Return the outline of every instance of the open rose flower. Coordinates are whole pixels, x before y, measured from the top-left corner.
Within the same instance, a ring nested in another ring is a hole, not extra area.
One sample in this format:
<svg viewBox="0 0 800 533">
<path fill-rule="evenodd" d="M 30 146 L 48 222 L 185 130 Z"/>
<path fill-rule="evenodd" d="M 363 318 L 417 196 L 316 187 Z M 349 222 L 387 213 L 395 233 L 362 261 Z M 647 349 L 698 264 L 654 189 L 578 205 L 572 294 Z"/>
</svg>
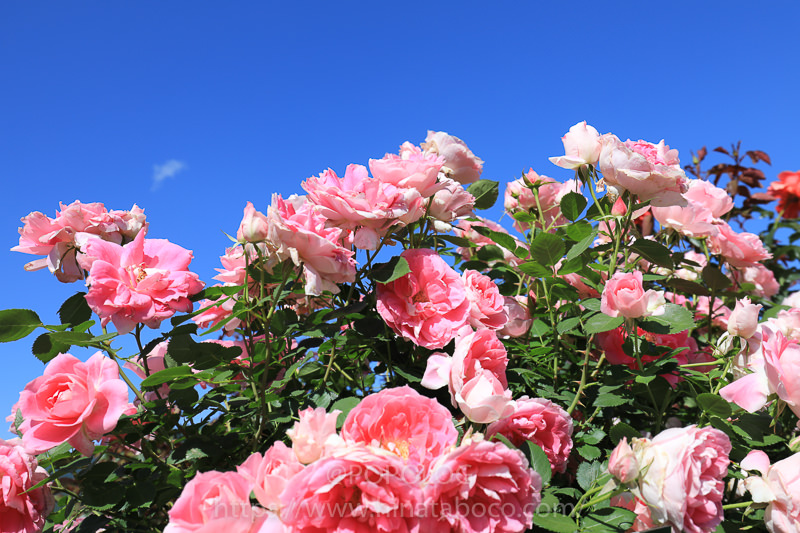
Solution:
<svg viewBox="0 0 800 533">
<path fill-rule="evenodd" d="M 763 243 L 757 235 L 747 232 L 738 233 L 725 222 L 720 222 L 716 224 L 718 231 L 709 236 L 709 247 L 711 252 L 720 255 L 733 267 L 746 268 L 755 266 L 757 262 L 771 258 L 772 254 L 765 248 Z"/>
<path fill-rule="evenodd" d="M 408 263 L 411 272 L 389 283 L 377 285 L 377 311 L 383 319 L 396 333 L 418 345 L 431 349 L 442 348 L 452 340 L 461 328 L 468 324 L 470 313 L 470 303 L 466 295 L 466 290 L 460 276 L 435 251 L 428 249 L 409 249 L 400 254 Z"/>
<path fill-rule="evenodd" d="M 135 324 L 143 324 L 157 329 L 162 321 L 173 316 L 175 312 L 190 312 L 193 305 L 189 298 L 203 288 L 203 283 L 199 281 L 197 274 L 188 271 L 193 253 L 164 239 L 145 239 L 145 232 L 140 232 L 132 242 L 123 246 L 98 239 L 87 241 L 81 262 L 92 261 L 87 282 L 90 286 L 86 298 L 87 304 L 100 316 L 103 327 L 112 321 L 121 335 L 133 331 Z"/>
<path fill-rule="evenodd" d="M 36 458 L 28 453 L 18 440 L 8 441 L 0 440 L 0 479 L 3 483 L 0 487 L 0 528 L 3 532 L 24 533 L 37 533 L 43 530 L 46 518 L 54 508 L 54 502 L 48 483 L 33 490 L 34 486 L 48 477 L 48 473 L 38 465 Z"/>
<path fill-rule="evenodd" d="M 128 388 L 119 377 L 119 367 L 99 351 L 84 363 L 70 354 L 60 354 L 50 361 L 43 374 L 26 385 L 17 404 L 23 419 L 20 429 L 26 448 L 37 453 L 46 451 L 67 441 L 83 455 L 90 456 L 95 448 L 93 442 L 115 428 L 119 418 L 128 407 Z"/>
<path fill-rule="evenodd" d="M 500 293 L 498 287 L 492 279 L 474 270 L 466 269 L 462 275 L 467 297 L 470 302 L 470 324 L 476 329 L 485 328 L 496 330 L 500 329 L 506 324 L 508 317 L 503 297 Z"/>
<path fill-rule="evenodd" d="M 478 180 L 482 171 L 483 161 L 473 153 L 462 140 L 445 132 L 435 132 L 429 130 L 425 141 L 421 146 L 428 153 L 439 154 L 444 160 L 441 171 L 449 178 L 463 185 L 470 184 Z"/>
<path fill-rule="evenodd" d="M 401 146 L 401 155 L 387 154 L 381 159 L 370 159 L 369 167 L 373 176 L 382 183 L 390 184 L 400 188 L 415 189 L 424 199 L 432 196 L 444 186 L 438 182 L 438 174 L 444 163 L 444 158 L 432 153 L 424 153 L 418 148 L 408 144 Z"/>
<path fill-rule="evenodd" d="M 777 211 L 785 218 L 790 219 L 796 219 L 800 213 L 800 171 L 793 172 L 789 171 L 785 171 L 778 174 L 778 181 L 770 183 L 768 189 L 768 193 L 778 199 Z"/>
<path fill-rule="evenodd" d="M 600 140 L 600 136 L 597 130 L 583 121 L 572 126 L 567 133 L 562 137 L 562 141 L 565 151 L 565 156 L 553 157 L 549 158 L 552 163 L 560 167 L 568 169 L 577 169 L 586 165 L 596 165 L 599 158 L 602 147 Z"/>
<path fill-rule="evenodd" d="M 768 503 L 764 516 L 765 525 L 770 533 L 784 533 L 800 531 L 800 452 L 771 465 L 768 457 L 763 451 L 753 450 L 740 463 L 743 469 L 759 471 L 762 476 L 750 476 L 745 481 L 745 486 L 752 496 L 754 502 L 761 503 Z"/>
<path fill-rule="evenodd" d="M 662 292 L 653 290 L 644 291 L 643 282 L 643 274 L 639 271 L 625 273 L 618 272 L 608 281 L 601 296 L 601 312 L 613 317 L 622 316 L 626 318 L 636 318 L 663 314 L 666 301 Z"/>
<path fill-rule="evenodd" d="M 252 486 L 255 497 L 262 506 L 272 511 L 279 511 L 281 504 L 280 496 L 289 480 L 302 470 L 304 466 L 298 459 L 293 451 L 280 441 L 276 441 L 263 455 L 257 452 L 253 454 L 241 465 L 237 466 L 237 472 L 245 478 Z"/>
<path fill-rule="evenodd" d="M 329 413 L 322 407 L 314 409 L 310 407 L 299 412 L 299 421 L 290 429 L 286 431 L 292 442 L 292 448 L 299 461 L 304 464 L 313 462 L 320 458 L 338 437 L 336 430 L 337 419 L 341 411 L 335 410 Z"/>
</svg>

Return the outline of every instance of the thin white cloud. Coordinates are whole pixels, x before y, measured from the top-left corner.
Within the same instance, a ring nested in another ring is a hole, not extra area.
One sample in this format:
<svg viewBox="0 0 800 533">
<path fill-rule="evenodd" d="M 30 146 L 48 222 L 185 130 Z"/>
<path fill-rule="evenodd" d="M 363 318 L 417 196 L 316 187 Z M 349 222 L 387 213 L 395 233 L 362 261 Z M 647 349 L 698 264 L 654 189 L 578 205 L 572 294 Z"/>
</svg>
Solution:
<svg viewBox="0 0 800 533">
<path fill-rule="evenodd" d="M 186 164 L 180 160 L 171 159 L 162 164 L 153 166 L 153 176 L 152 178 L 153 182 L 151 190 L 156 190 L 165 179 L 174 177 L 176 175 L 187 168 Z"/>
</svg>

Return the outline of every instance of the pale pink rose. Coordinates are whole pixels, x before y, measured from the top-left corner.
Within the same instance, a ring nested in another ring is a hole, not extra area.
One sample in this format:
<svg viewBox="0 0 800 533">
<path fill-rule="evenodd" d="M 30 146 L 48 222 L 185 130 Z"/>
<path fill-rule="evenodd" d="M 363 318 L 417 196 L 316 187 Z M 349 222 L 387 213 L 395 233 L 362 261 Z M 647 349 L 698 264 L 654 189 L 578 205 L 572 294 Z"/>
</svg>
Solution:
<svg viewBox="0 0 800 533">
<path fill-rule="evenodd" d="M 469 216 L 473 213 L 475 200 L 474 196 L 465 190 L 461 184 L 449 178 L 443 178 L 442 183 L 446 186 L 435 193 L 431 199 L 428 213 L 434 220 L 435 226 L 437 230 L 449 231 L 451 227 L 449 223 L 454 221 L 458 218 Z"/>
<path fill-rule="evenodd" d="M 381 448 L 398 456 L 409 465 L 407 471 L 420 473 L 427 470 L 431 462 L 455 445 L 458 434 L 449 411 L 435 400 L 421 395 L 407 386 L 382 390 L 366 397 L 349 412 L 341 431 L 342 438 L 348 445 L 366 445 L 377 448 Z"/>
<path fill-rule="evenodd" d="M 788 405 L 795 414 L 800 418 L 800 344 L 786 338 L 779 330 L 774 335 L 763 329 L 763 338 L 761 347 L 764 360 L 764 368 L 770 392 L 775 394 Z"/>
<path fill-rule="evenodd" d="M 378 284 L 376 308 L 383 320 L 399 335 L 420 346 L 431 349 L 442 348 L 454 338 L 459 330 L 469 323 L 470 303 L 466 295 L 466 290 L 460 276 L 435 251 L 428 249 L 409 249 L 400 254 L 409 264 L 410 272 L 396 280 L 386 284 Z"/>
<path fill-rule="evenodd" d="M 742 468 L 748 470 L 759 470 L 763 476 L 751 476 L 745 480 L 745 485 L 756 503 L 769 503 L 764 515 L 765 524 L 770 533 L 790 533 L 800 531 L 800 452 L 795 454 L 772 465 L 765 453 L 754 449 L 741 463 Z"/>
<path fill-rule="evenodd" d="M 780 287 L 772 271 L 759 263 L 749 267 L 738 269 L 732 269 L 730 273 L 732 279 L 740 286 L 747 283 L 756 286 L 750 291 L 753 295 L 765 298 L 769 298 L 778 293 Z"/>
<path fill-rule="evenodd" d="M 478 434 L 462 443 L 458 448 L 440 458 L 434 466 L 424 489 L 426 511 L 422 531 L 456 531 L 468 533 L 487 531 L 499 533 L 522 533 L 532 526 L 532 518 L 541 501 L 542 480 L 538 473 L 530 468 L 524 455 L 518 450 L 513 450 L 501 443 L 482 440 Z"/>
<path fill-rule="evenodd" d="M 728 324 L 728 320 L 731 314 L 732 310 L 724 305 L 724 301 L 720 298 L 714 298 L 713 305 L 713 309 L 711 312 L 712 324 L 723 329 L 727 329 Z M 705 322 L 709 314 L 709 308 L 711 304 L 710 298 L 706 296 L 698 296 L 696 299 L 695 319 L 699 322 Z"/>
<path fill-rule="evenodd" d="M 780 304 L 786 306 L 800 309 L 800 291 L 796 291 L 789 294 Z"/>
<path fill-rule="evenodd" d="M 707 257 L 703 254 L 692 251 L 688 251 L 684 253 L 685 262 L 681 262 L 682 268 L 675 270 L 674 274 L 677 278 L 693 281 L 699 280 L 703 268 L 707 265 Z M 696 264 L 690 264 L 685 261 L 689 261 Z"/>
<path fill-rule="evenodd" d="M 241 465 L 237 467 L 237 472 L 247 480 L 251 485 L 256 498 L 263 507 L 272 511 L 279 511 L 281 507 L 281 501 L 280 497 L 287 484 L 293 477 L 305 468 L 298 460 L 293 451 L 280 441 L 276 441 L 264 454 L 254 453 Z"/>
<path fill-rule="evenodd" d="M 602 148 L 599 159 L 599 168 L 603 175 L 603 181 L 613 194 L 620 195 L 626 190 L 637 196 L 640 201 L 651 201 L 651 205 L 661 207 L 686 204 L 686 200 L 681 194 L 686 191 L 686 178 L 678 159 L 677 151 L 666 146 L 663 140 L 657 145 L 643 141 L 634 142 L 629 140 L 623 143 L 615 135 L 606 134 L 601 137 Z"/>
<path fill-rule="evenodd" d="M 724 479 L 727 474 L 731 444 L 728 436 L 715 428 L 688 426 L 689 427 L 666 429 L 650 441 L 643 439 L 634 439 L 633 447 L 641 470 L 638 485 L 632 492 L 648 505 L 651 522 L 656 525 L 671 525 L 675 530 L 690 533 L 707 533 L 713 531 L 723 518 L 722 499 L 724 492 Z"/>
<path fill-rule="evenodd" d="M 140 323 L 157 329 L 162 321 L 173 316 L 176 311 L 189 312 L 193 305 L 189 298 L 203 288 L 203 283 L 199 281 L 197 274 L 187 271 L 193 253 L 164 239 L 144 239 L 145 232 L 140 232 L 132 242 L 122 246 L 95 238 L 85 244 L 86 255 L 94 258 L 88 278 L 89 290 L 86 296 L 87 303 L 101 319 L 101 323 L 104 327 L 112 321 L 121 335 L 132 331 L 135 325 Z"/>
<path fill-rule="evenodd" d="M 485 328 L 497 330 L 503 327 L 508 319 L 504 305 L 505 301 L 494 281 L 490 278 L 474 270 L 467 269 L 462 273 L 462 278 L 466 291 L 466 296 L 470 303 L 470 323 L 475 329 Z"/>
<path fill-rule="evenodd" d="M 614 477 L 624 484 L 630 483 L 638 479 L 640 471 L 640 467 L 635 454 L 633 450 L 626 440 L 628 439 L 624 437 L 614 449 L 609 457 L 608 470 Z"/>
<path fill-rule="evenodd" d="M 527 212 L 533 214 L 539 214 L 544 224 L 544 229 L 552 231 L 554 227 L 566 225 L 570 222 L 561 214 L 560 203 L 563 197 L 570 192 L 580 192 L 580 183 L 574 179 L 561 183 L 547 176 L 539 175 L 531 169 L 524 177 L 508 183 L 505 194 L 504 207 L 512 215 L 517 212 Z M 527 222 L 515 221 L 514 227 L 522 233 L 531 227 Z M 542 224 L 538 222 L 533 225 L 542 229 Z"/>
<path fill-rule="evenodd" d="M 326 446 L 330 439 L 336 437 L 336 429 L 337 419 L 341 411 L 335 410 L 329 413 L 323 408 L 309 408 L 299 412 L 299 420 L 291 429 L 287 430 L 287 434 L 292 441 L 292 448 L 300 463 L 307 464 L 315 461 L 325 454 Z"/>
<path fill-rule="evenodd" d="M 236 472 L 227 472 L 210 471 L 202 473 L 198 473 L 184 488 L 180 496 L 169 511 L 169 522 L 163 533 L 188 533 L 193 532 L 210 533 L 223 531 L 227 533 L 257 533 L 262 523 L 266 517 L 251 506 L 250 501 L 251 483 L 243 476 Z"/>
<path fill-rule="evenodd" d="M 279 194 L 274 194 L 267 215 L 270 227 L 269 240 L 281 259 L 290 259 L 298 267 L 303 266 L 306 293 L 316 296 L 327 290 L 335 294 L 339 292 L 338 283 L 349 283 L 355 279 L 356 264 L 353 258 L 354 252 L 341 245 L 344 238 L 343 230 L 326 226 L 326 219 L 318 213 L 305 197 L 292 196 L 285 201 Z"/>
<path fill-rule="evenodd" d="M 567 133 L 562 138 L 565 152 L 565 156 L 553 157 L 548 158 L 552 163 L 560 167 L 568 169 L 577 169 L 586 165 L 596 165 L 599 159 L 602 147 L 600 140 L 600 136 L 596 129 L 583 121 L 572 126 Z"/>
<path fill-rule="evenodd" d="M 168 345 L 168 341 L 163 341 L 155 346 L 146 356 L 146 361 L 147 365 L 145 369 L 145 361 L 138 355 L 124 365 L 124 368 L 129 369 L 141 379 L 144 379 L 153 373 L 166 369 L 165 358 L 167 353 Z M 168 384 L 164 383 L 158 389 L 158 391 L 148 391 L 143 394 L 146 401 L 153 401 L 159 398 L 165 399 L 168 396 L 170 389 Z"/>
<path fill-rule="evenodd" d="M 524 397 L 515 401 L 516 405 L 512 415 L 491 424 L 486 431 L 487 438 L 497 433 L 501 434 L 517 447 L 521 447 L 527 441 L 535 443 L 545 451 L 554 472 L 562 472 L 566 471 L 567 463 L 572 447 L 573 420 L 566 411 L 556 404 L 546 399 Z"/>
<path fill-rule="evenodd" d="M 751 413 L 756 411 L 765 406 L 772 391 L 766 373 L 763 349 L 765 345 L 763 341 L 774 337 L 778 329 L 774 322 L 770 322 L 758 324 L 757 332 L 748 340 L 745 348 L 735 357 L 732 369 L 735 380 L 719 390 L 720 396 L 727 401 L 734 403 Z"/>
<path fill-rule="evenodd" d="M 733 311 L 728 319 L 727 330 L 730 335 L 737 336 L 747 339 L 753 336 L 757 329 L 759 313 L 763 306 L 759 304 L 754 304 L 746 297 L 738 300 Z"/>
<path fill-rule="evenodd" d="M 478 220 L 459 220 L 457 226 L 453 228 L 454 232 L 456 236 L 465 238 L 475 245 L 474 247 L 459 247 L 457 250 L 465 261 L 470 260 L 478 250 L 487 245 L 499 246 L 490 238 L 482 235 L 473 228 L 478 227 L 486 227 L 493 231 L 508 234 L 508 231 L 497 223 L 481 217 L 474 217 Z M 519 265 L 521 261 L 513 252 L 501 247 L 503 255 L 503 260 L 496 262 L 514 266 Z M 527 245 L 515 237 L 514 238 L 516 247 L 527 249 Z"/>
<path fill-rule="evenodd" d="M 252 203 L 248 201 L 244 211 L 243 219 L 237 232 L 237 240 L 242 243 L 247 242 L 260 242 L 266 240 L 268 235 L 268 222 L 266 216 L 255 209 Z"/>
<path fill-rule="evenodd" d="M 777 316 L 769 320 L 771 329 L 777 329 L 788 339 L 795 341 L 800 341 L 800 309 L 796 308 L 792 308 L 787 310 L 782 310 L 778 312 Z"/>
<path fill-rule="evenodd" d="M 522 336 L 529 332 L 532 323 L 532 319 L 528 311 L 528 297 L 521 295 L 516 297 L 504 296 L 504 306 L 508 319 L 505 325 L 498 331 L 498 335 L 504 338 L 514 338 Z"/>
<path fill-rule="evenodd" d="M 665 301 L 662 291 L 649 290 L 645 291 L 643 285 L 643 274 L 639 271 L 615 273 L 605 286 L 601 298 L 601 312 L 613 317 L 622 316 L 626 318 L 636 318 L 663 314 Z"/>
<path fill-rule="evenodd" d="M 758 236 L 749 232 L 737 233 L 725 222 L 718 222 L 717 227 L 718 231 L 709 237 L 709 248 L 711 253 L 721 255 L 730 266 L 742 268 L 754 267 L 757 262 L 773 257 L 771 253 L 766 249 Z"/>
<path fill-rule="evenodd" d="M 472 152 L 462 140 L 445 132 L 436 132 L 429 130 L 425 141 L 421 146 L 428 153 L 437 154 L 445 159 L 441 171 L 448 177 L 463 185 L 471 184 L 479 179 L 482 171 L 483 161 Z"/>
<path fill-rule="evenodd" d="M 102 352 L 97 352 L 84 363 L 69 354 L 60 354 L 50 361 L 41 376 L 28 383 L 21 393 L 17 406 L 23 418 L 20 428 L 26 448 L 35 453 L 41 453 L 67 441 L 82 454 L 90 456 L 95 448 L 93 442 L 115 428 L 118 420 L 128 406 L 128 388 L 119 377 L 119 368 L 113 361 L 103 356 Z"/>
<path fill-rule="evenodd" d="M 280 517 L 293 533 L 317 533 L 321 531 L 337 531 L 355 533 L 407 533 L 419 531 L 419 520 L 417 512 L 422 502 L 422 494 L 416 474 L 407 472 L 405 463 L 401 457 L 381 449 L 360 446 L 338 454 L 323 458 L 311 464 L 290 480 L 281 496 L 282 506 Z"/>
<path fill-rule="evenodd" d="M 141 230 L 146 230 L 148 225 L 143 210 L 134 204 L 130 211 L 118 210 L 109 211 L 109 215 L 116 226 L 119 232 L 122 236 L 122 242 L 127 242 L 132 241 Z"/>
<path fill-rule="evenodd" d="M 427 154 L 420 152 L 403 151 L 401 155 L 387 154 L 381 159 L 370 159 L 369 167 L 373 176 L 381 182 L 403 188 L 416 189 L 423 198 L 427 198 L 433 195 L 442 188 L 442 184 L 438 182 L 438 174 L 444 163 L 445 159 L 435 154 Z"/>
<path fill-rule="evenodd" d="M 0 479 L 2 483 L 0 490 L 0 527 L 3 532 L 16 533 L 38 533 L 44 529 L 46 518 L 54 508 L 54 501 L 48 483 L 32 490 L 34 486 L 48 477 L 48 472 L 38 466 L 35 456 L 29 454 L 17 439 L 9 441 L 0 439 Z"/>
<path fill-rule="evenodd" d="M 689 201 L 687 206 L 652 207 L 651 210 L 655 218 L 663 228 L 670 228 L 684 236 L 692 238 L 702 238 L 707 237 L 715 233 L 717 229 L 713 222 L 714 219 L 710 210 L 704 206 Z"/>
<path fill-rule="evenodd" d="M 316 210 L 328 221 L 328 225 L 351 230 L 361 227 L 378 237 L 385 235 L 394 224 L 410 224 L 424 215 L 425 207 L 423 198 L 416 189 L 400 187 L 370 178 L 365 166 L 352 164 L 347 167 L 344 178 L 339 178 L 333 170 L 329 169 L 316 177 L 310 177 L 301 184 L 308 193 L 309 200 L 314 204 Z M 357 247 L 364 249 L 375 249 L 364 248 L 363 231 L 361 239 L 357 239 Z"/>
<path fill-rule="evenodd" d="M 709 210 L 714 218 L 720 218 L 730 211 L 734 205 L 733 200 L 726 190 L 718 187 L 707 181 L 696 179 L 688 180 L 688 190 L 684 193 L 684 197 L 691 203 L 702 205 Z"/>
</svg>

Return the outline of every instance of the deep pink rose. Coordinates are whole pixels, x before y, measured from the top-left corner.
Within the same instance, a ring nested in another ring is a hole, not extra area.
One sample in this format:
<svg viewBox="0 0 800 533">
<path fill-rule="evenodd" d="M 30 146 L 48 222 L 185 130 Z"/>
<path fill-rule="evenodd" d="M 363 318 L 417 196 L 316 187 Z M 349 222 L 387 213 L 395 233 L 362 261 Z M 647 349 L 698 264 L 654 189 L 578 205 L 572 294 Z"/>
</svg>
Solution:
<svg viewBox="0 0 800 533">
<path fill-rule="evenodd" d="M 616 272 L 605 286 L 601 298 L 601 312 L 613 317 L 622 316 L 626 318 L 635 318 L 663 314 L 665 301 L 663 292 L 652 290 L 645 291 L 643 285 L 643 277 L 640 271 L 627 272 Z"/>
<path fill-rule="evenodd" d="M 216 533 L 220 532 L 231 533 L 256 533 L 266 517 L 264 513 L 257 512 L 250 503 L 251 482 L 237 472 L 226 472 L 211 471 L 197 474 L 184 488 L 180 496 L 169 511 L 169 522 L 163 533 Z"/>
<path fill-rule="evenodd" d="M 445 160 L 441 170 L 445 175 L 463 185 L 470 184 L 478 180 L 482 171 L 483 161 L 473 153 L 462 140 L 445 132 L 436 132 L 429 130 L 425 141 L 421 146 L 428 153 L 438 154 Z"/>
<path fill-rule="evenodd" d="M 152 328 L 158 328 L 162 321 L 173 316 L 176 311 L 189 312 L 192 308 L 191 296 L 202 290 L 203 284 L 195 273 L 187 271 L 193 254 L 189 251 L 164 239 L 145 239 L 145 232 L 140 232 L 132 242 L 123 246 L 98 239 L 87 241 L 84 256 L 92 259 L 88 280 L 89 288 L 86 300 L 93 311 L 97 313 L 103 326 L 112 321 L 121 335 L 132 331 L 136 324 L 144 324 Z"/>
<path fill-rule="evenodd" d="M 257 452 L 253 454 L 241 465 L 237 467 L 237 472 L 245 478 L 251 485 L 256 498 L 263 507 L 272 511 L 278 511 L 281 506 L 280 496 L 289 480 L 305 468 L 298 460 L 294 452 L 281 441 L 276 441 L 263 455 Z"/>
<path fill-rule="evenodd" d="M 356 445 L 360 444 L 379 447 L 399 456 L 410 465 L 409 471 L 420 472 L 426 470 L 431 462 L 455 445 L 458 434 L 449 411 L 435 400 L 423 396 L 407 386 L 385 389 L 366 397 L 355 407 L 349 413 L 342 428 L 342 437 L 347 444 Z"/>
<path fill-rule="evenodd" d="M 28 453 L 18 440 L 10 441 L 0 440 L 0 489 L 0 531 L 12 533 L 37 533 L 43 530 L 46 518 L 54 508 L 54 501 L 50 491 L 49 484 L 30 490 L 34 486 L 48 477 L 48 473 L 38 465 L 36 458 Z"/>
<path fill-rule="evenodd" d="M 681 194 L 687 190 L 686 178 L 679 161 L 677 151 L 666 146 L 663 140 L 658 145 L 643 141 L 620 141 L 615 135 L 606 134 L 601 137 L 602 148 L 598 166 L 603 175 L 603 181 L 615 195 L 621 195 L 626 189 L 637 196 L 641 202 L 649 200 L 653 206 L 662 207 L 674 205 L 686 205 L 686 200 Z"/>
<path fill-rule="evenodd" d="M 749 232 L 737 233 L 725 222 L 720 222 L 716 224 L 718 231 L 709 237 L 709 248 L 712 253 L 721 255 L 730 266 L 742 268 L 753 267 L 758 262 L 772 257 L 771 253 L 766 249 L 758 236 Z"/>
<path fill-rule="evenodd" d="M 98 439 L 115 428 L 119 418 L 128 407 L 128 388 L 119 377 L 119 368 L 113 361 L 105 357 L 101 352 L 97 352 L 84 363 L 69 354 L 60 354 L 50 361 L 43 374 L 26 385 L 17 404 L 23 418 L 20 428 L 26 448 L 37 453 L 46 451 L 67 441 L 83 455 L 90 456 L 95 448 L 92 440 Z"/>
<path fill-rule="evenodd" d="M 562 141 L 565 151 L 565 156 L 551 157 L 548 159 L 557 166 L 568 169 L 577 169 L 586 165 L 596 165 L 599 158 L 602 147 L 600 140 L 600 136 L 597 130 L 583 121 L 572 126 L 567 133 L 562 137 Z"/>
<path fill-rule="evenodd" d="M 386 284 L 378 284 L 377 293 L 377 311 L 388 325 L 399 335 L 421 346 L 432 349 L 442 348 L 454 338 L 459 330 L 469 323 L 470 303 L 466 296 L 466 290 L 460 276 L 435 251 L 428 249 L 411 249 L 405 251 L 400 255 L 409 263 L 410 273 L 396 280 Z"/>
<path fill-rule="evenodd" d="M 387 154 L 381 159 L 370 159 L 369 166 L 373 176 L 381 182 L 403 188 L 416 189 L 424 199 L 434 195 L 443 186 L 437 180 L 439 171 L 444 163 L 444 158 L 434 154 L 425 154 L 418 150 L 412 151 L 402 151 L 401 155 Z"/>
<path fill-rule="evenodd" d="M 329 413 L 323 408 L 309 408 L 299 412 L 299 421 L 286 433 L 292 441 L 292 448 L 297 458 L 301 463 L 306 464 L 316 461 L 325 454 L 327 448 L 331 446 L 330 440 L 338 437 L 336 430 L 337 420 L 342 411 L 336 410 Z"/>
<path fill-rule="evenodd" d="M 501 443 L 482 440 L 476 435 L 445 456 L 441 457 L 433 467 L 424 491 L 427 519 L 423 524 L 422 531 L 457 531 L 467 533 L 476 533 L 488 531 L 499 533 L 521 533 L 531 527 L 533 515 L 541 501 L 542 480 L 538 473 L 529 468 L 526 458 L 519 450 L 513 450 Z"/>
<path fill-rule="evenodd" d="M 476 329 L 485 328 L 496 330 L 502 328 L 509 319 L 504 306 L 505 302 L 495 282 L 490 278 L 474 270 L 467 269 L 463 272 L 462 277 L 466 291 L 467 298 L 470 302 L 470 324 Z"/>
<path fill-rule="evenodd" d="M 295 533 L 317 533 L 321 531 L 334 531 L 356 533 L 407 533 L 420 531 L 417 513 L 422 501 L 422 494 L 415 473 L 408 473 L 404 460 L 399 456 L 381 449 L 359 446 L 344 452 L 318 460 L 293 477 L 281 495 L 282 506 L 281 519 Z"/>
<path fill-rule="evenodd" d="M 516 446 L 521 447 L 527 440 L 541 447 L 547 455 L 554 472 L 565 472 L 572 446 L 573 421 L 564 409 L 549 400 L 538 398 L 528 398 L 524 397 L 515 401 L 516 405 L 512 415 L 491 424 L 486 431 L 487 437 L 500 433 Z"/>
<path fill-rule="evenodd" d="M 298 267 L 303 266 L 306 294 L 317 296 L 326 290 L 335 294 L 339 292 L 338 283 L 353 282 L 356 273 L 354 252 L 344 247 L 342 241 L 344 237 L 343 230 L 326 226 L 327 220 L 315 210 L 313 204 L 307 201 L 305 197 L 293 196 L 285 200 L 279 194 L 274 194 L 267 215 L 270 227 L 269 239 L 277 254 L 282 259 L 290 259 Z"/>
</svg>

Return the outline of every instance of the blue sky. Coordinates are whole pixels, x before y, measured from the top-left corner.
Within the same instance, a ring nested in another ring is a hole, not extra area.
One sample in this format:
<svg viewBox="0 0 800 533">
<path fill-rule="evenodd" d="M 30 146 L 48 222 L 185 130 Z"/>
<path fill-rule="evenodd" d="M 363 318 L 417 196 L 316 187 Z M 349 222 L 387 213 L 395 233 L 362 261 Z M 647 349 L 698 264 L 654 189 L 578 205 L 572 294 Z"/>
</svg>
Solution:
<svg viewBox="0 0 800 533">
<path fill-rule="evenodd" d="M 745 148 L 766 150 L 772 157 L 771 180 L 779 171 L 800 169 L 798 143 L 800 44 L 795 35 L 800 5 L 790 1 L 755 4 L 748 2 L 496 2 L 383 3 L 379 2 L 79 2 L 45 3 L 13 1 L 0 5 L 0 59 L 2 111 L 0 115 L 0 249 L 17 245 L 19 219 L 34 210 L 53 217 L 60 201 L 104 202 L 109 209 L 145 208 L 152 237 L 165 238 L 194 251 L 193 269 L 208 283 L 228 242 L 223 232 L 235 233 L 247 200 L 264 212 L 272 193 L 301 193 L 300 181 L 329 167 L 341 173 L 348 163 L 362 163 L 395 151 L 403 141 L 422 142 L 428 129 L 444 130 L 460 137 L 485 161 L 484 177 L 507 182 L 529 168 L 562 180 L 572 175 L 550 164 L 546 157 L 564 154 L 560 138 L 578 120 L 625 139 L 666 140 L 688 164 L 692 148 L 726 145 L 741 138 Z M 35 257 L 8 251 L 0 266 L 4 308 L 34 308 L 45 321 L 56 323 L 59 303 L 83 287 L 60 284 L 47 272 L 24 273 L 22 266 Z M 31 338 L 0 347 L 5 367 L 0 395 L 0 414 L 9 409 L 26 383 L 41 374 L 43 366 L 29 353 Z"/>
</svg>

